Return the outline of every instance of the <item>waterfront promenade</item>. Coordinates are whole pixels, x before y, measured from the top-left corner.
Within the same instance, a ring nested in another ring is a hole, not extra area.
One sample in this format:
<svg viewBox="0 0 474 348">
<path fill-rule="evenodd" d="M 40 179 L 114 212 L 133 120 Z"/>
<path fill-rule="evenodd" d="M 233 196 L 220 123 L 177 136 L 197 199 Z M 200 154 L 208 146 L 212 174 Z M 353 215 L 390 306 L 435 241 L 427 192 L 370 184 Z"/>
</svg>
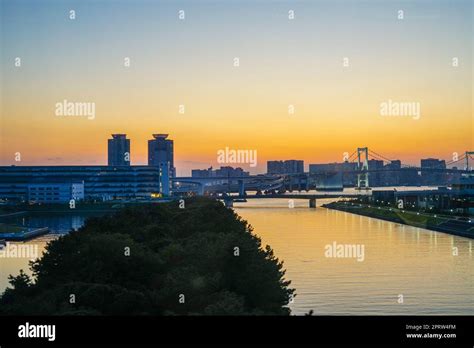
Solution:
<svg viewBox="0 0 474 348">
<path fill-rule="evenodd" d="M 411 211 L 387 207 L 343 201 L 327 203 L 323 207 L 379 219 L 412 226 L 469 238 L 474 239 L 474 219 L 461 217 L 455 217 L 447 215 L 434 214 L 421 212 Z"/>
</svg>

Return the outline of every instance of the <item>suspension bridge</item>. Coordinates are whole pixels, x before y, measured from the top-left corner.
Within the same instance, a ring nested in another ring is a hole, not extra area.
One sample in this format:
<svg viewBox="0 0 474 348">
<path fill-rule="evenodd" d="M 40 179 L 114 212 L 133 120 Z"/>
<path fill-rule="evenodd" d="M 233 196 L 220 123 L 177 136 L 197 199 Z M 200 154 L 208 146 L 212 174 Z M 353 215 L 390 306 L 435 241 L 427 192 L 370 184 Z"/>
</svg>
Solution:
<svg viewBox="0 0 474 348">
<path fill-rule="evenodd" d="M 198 195 L 224 196 L 228 200 L 247 199 L 278 198 L 309 199 L 311 207 L 313 199 L 322 198 L 335 198 L 344 196 L 352 197 L 356 194 L 331 193 L 321 194 L 304 194 L 290 195 L 294 191 L 309 191 L 314 189 L 323 191 L 333 189 L 318 186 L 318 184 L 326 179 L 331 178 L 339 174 L 352 175 L 356 177 L 354 186 L 357 190 L 364 191 L 370 190 L 370 178 L 371 174 L 396 172 L 409 170 L 414 171 L 422 175 L 428 173 L 451 173 L 464 174 L 473 173 L 470 165 L 474 159 L 474 151 L 466 151 L 460 156 L 456 156 L 451 160 L 444 163 L 426 167 L 407 165 L 383 155 L 366 147 L 360 147 L 345 158 L 344 164 L 348 164 L 343 171 L 332 170 L 286 174 L 265 174 L 233 177 L 229 176 L 213 177 L 175 177 L 171 179 L 173 186 L 173 193 L 179 195 L 192 191 Z M 452 167 L 457 164 L 463 166 L 462 169 Z M 246 192 L 256 192 L 251 195 Z"/>
</svg>

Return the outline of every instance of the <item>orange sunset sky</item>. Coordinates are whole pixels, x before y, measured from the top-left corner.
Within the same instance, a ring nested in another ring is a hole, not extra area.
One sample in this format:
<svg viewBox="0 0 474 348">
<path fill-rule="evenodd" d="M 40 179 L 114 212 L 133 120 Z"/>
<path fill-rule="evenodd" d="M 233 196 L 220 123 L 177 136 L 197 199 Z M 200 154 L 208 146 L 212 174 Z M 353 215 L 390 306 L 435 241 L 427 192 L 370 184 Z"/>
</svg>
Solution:
<svg viewBox="0 0 474 348">
<path fill-rule="evenodd" d="M 126 133 L 131 140 L 131 164 L 147 164 L 147 141 L 153 133 L 169 133 L 175 144 L 175 164 L 179 175 L 188 175 L 191 169 L 217 166 L 217 151 L 225 148 L 258 150 L 257 168 L 242 167 L 255 173 L 265 171 L 267 159 L 304 159 L 306 164 L 342 161 L 344 152 L 352 153 L 357 147 L 365 146 L 390 158 L 413 164 L 426 156 L 451 160 L 454 152 L 473 150 L 473 63 L 472 2 L 386 2 L 273 2 L 155 2 L 143 1 L 101 2 L 60 2 L 2 2 L 1 63 L 1 165 L 107 164 L 107 141 L 111 133 Z M 95 118 L 55 115 L 55 104 L 64 100 L 75 102 L 94 102 L 96 109 Z M 409 116 L 380 116 L 380 103 L 388 101 L 419 103 L 421 112 L 418 121 Z M 76 9 L 77 19 L 68 19 L 70 7 Z M 401 5 L 404 9 L 404 20 L 396 18 Z M 185 21 L 178 18 L 180 8 L 186 11 Z M 295 19 L 288 19 L 289 9 L 295 10 Z M 130 67 L 124 67 L 124 57 L 130 57 Z M 21 153 L 21 163 L 15 161 L 16 152 Z M 15 66 L 16 57 L 21 57 L 21 66 Z M 288 112 L 289 105 L 294 105 L 294 115 Z M 179 113 L 179 105 L 184 105 L 185 113 Z M 237 56 L 241 66 L 233 66 Z M 460 64 L 453 67 L 454 56 Z M 344 58 L 348 58 L 348 66 L 343 65 Z"/>
</svg>

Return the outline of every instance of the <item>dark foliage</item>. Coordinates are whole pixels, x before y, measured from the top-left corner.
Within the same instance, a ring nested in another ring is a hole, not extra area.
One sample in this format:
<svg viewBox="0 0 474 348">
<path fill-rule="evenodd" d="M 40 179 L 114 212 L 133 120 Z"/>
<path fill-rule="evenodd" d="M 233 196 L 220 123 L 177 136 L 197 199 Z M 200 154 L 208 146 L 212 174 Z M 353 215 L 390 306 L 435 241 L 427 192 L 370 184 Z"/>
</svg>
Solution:
<svg viewBox="0 0 474 348">
<path fill-rule="evenodd" d="M 149 205 L 125 209 L 113 215 L 91 219 L 79 230 L 49 243 L 43 257 L 31 264 L 35 282 L 22 272 L 16 277 L 9 276 L 11 287 L 6 290 L 0 300 L 0 314 L 39 315 L 249 315 L 289 315 L 287 305 L 294 290 L 288 288 L 290 282 L 285 280 L 282 265 L 274 255 L 270 247 L 262 248 L 260 239 L 251 233 L 252 228 L 236 214 L 217 201 L 206 199 L 193 199 L 186 202 L 186 209 L 180 209 L 177 202 Z M 239 248 L 239 255 L 235 256 L 235 247 Z"/>
</svg>

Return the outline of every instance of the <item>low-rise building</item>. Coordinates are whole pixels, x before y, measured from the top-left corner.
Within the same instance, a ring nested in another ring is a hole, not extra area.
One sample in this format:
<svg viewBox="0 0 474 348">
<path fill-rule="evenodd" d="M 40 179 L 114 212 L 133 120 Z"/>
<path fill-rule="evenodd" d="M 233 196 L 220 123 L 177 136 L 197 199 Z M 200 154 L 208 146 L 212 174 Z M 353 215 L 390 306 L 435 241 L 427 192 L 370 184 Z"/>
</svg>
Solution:
<svg viewBox="0 0 474 348">
<path fill-rule="evenodd" d="M 241 177 L 250 176 L 249 172 L 245 171 L 239 167 L 235 168 L 228 166 L 221 167 L 215 170 L 211 167 L 207 169 L 195 169 L 191 171 L 191 176 L 195 178 L 202 178 L 223 177 Z"/>
<path fill-rule="evenodd" d="M 80 201 L 84 199 L 84 182 L 76 183 L 41 183 L 31 184 L 27 185 L 27 200 L 31 202 L 46 203 L 62 203 L 72 201 L 70 200 Z"/>
<path fill-rule="evenodd" d="M 286 160 L 284 161 L 267 161 L 267 174 L 295 174 L 304 173 L 304 160 Z"/>
<path fill-rule="evenodd" d="M 375 204 L 380 204 L 384 205 L 389 203 L 395 206 L 410 209 L 421 209 L 429 211 L 439 211 L 454 212 L 468 214 L 474 214 L 474 176 L 462 176 L 457 182 L 453 184 L 451 188 L 441 187 L 437 189 L 425 190 L 373 190 L 370 200 Z"/>
<path fill-rule="evenodd" d="M 1 166 L 0 171 L 0 199 L 22 201 L 45 199 L 49 197 L 66 197 L 69 191 L 71 196 L 75 195 L 84 199 L 107 200 L 122 198 L 126 199 L 133 198 L 149 198 L 152 194 L 161 193 L 166 195 L 170 188 L 169 175 L 164 167 L 157 166 Z M 49 191 L 54 194 L 45 194 Z"/>
</svg>

